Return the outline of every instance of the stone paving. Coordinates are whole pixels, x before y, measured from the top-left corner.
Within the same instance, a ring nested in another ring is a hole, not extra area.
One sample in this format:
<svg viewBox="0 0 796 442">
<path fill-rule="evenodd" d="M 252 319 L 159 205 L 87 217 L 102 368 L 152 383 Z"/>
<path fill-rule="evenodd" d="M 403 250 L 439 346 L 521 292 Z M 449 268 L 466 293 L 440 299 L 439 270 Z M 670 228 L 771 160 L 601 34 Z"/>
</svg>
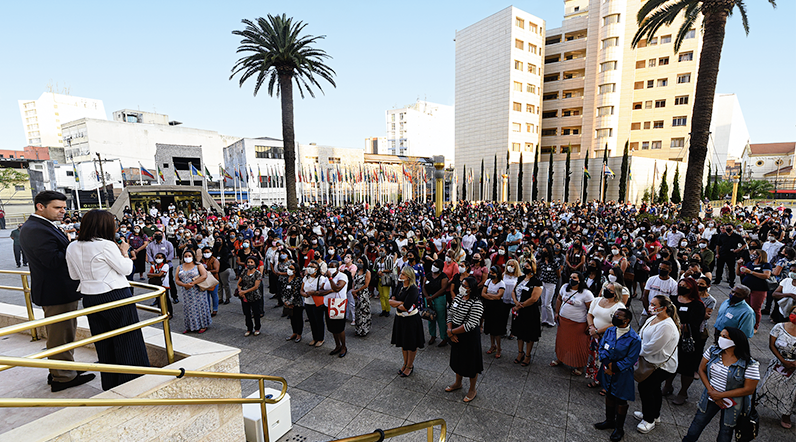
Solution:
<svg viewBox="0 0 796 442">
<path fill-rule="evenodd" d="M 401 350 L 389 344 L 394 317 L 385 318 L 374 315 L 372 331 L 366 338 L 355 337 L 352 326 L 347 326 L 348 355 L 344 358 L 328 355 L 334 344 L 330 334 L 322 348 L 309 347 L 310 329 L 306 322 L 303 343 L 286 342 L 285 338 L 291 334 L 289 320 L 280 317 L 282 309 L 272 308 L 276 301 L 267 300 L 261 336 L 244 337 L 245 323 L 239 302 L 234 300 L 228 305 L 221 305 L 211 328 L 199 338 L 241 348 L 241 371 L 282 376 L 288 380 L 294 426 L 280 441 L 327 441 L 437 418 L 445 418 L 449 441 L 574 441 L 607 440 L 610 433 L 593 430 L 592 424 L 604 418 L 604 400 L 597 390 L 587 388 L 586 378 L 571 376 L 568 368 L 547 366 L 554 356 L 555 329 L 546 329 L 535 347 L 531 365 L 526 368 L 512 363 L 517 353 L 516 341 L 504 341 L 502 358 L 498 360 L 484 353 L 484 371 L 478 380 L 478 397 L 468 405 L 462 402 L 466 389 L 451 393 L 444 392 L 444 387 L 452 383 L 455 376 L 449 367 L 449 347 L 428 346 L 418 351 L 414 373 L 407 379 L 396 375 L 402 364 Z M 637 433 L 632 412 L 640 409 L 640 402 L 631 403 L 624 441 L 680 441 L 687 430 L 696 410 L 695 401 L 704 389 L 700 381 L 693 383 L 689 391 L 690 400 L 684 406 L 674 406 L 665 399 L 660 424 L 648 435 Z M 760 441 L 796 440 L 795 430 L 782 430 L 777 414 L 759 407 L 762 418 Z M 751 340 L 753 356 L 765 367 L 771 357 L 767 337 L 772 325 L 764 316 L 759 335 Z M 8 231 L 0 231 L 0 269 L 15 269 Z M 0 302 L 23 304 L 20 292 L 0 291 Z M 172 330 L 183 330 L 182 304 L 176 304 Z M 715 440 L 719 421 L 715 417 L 700 440 Z M 728 289 L 726 282 L 710 290 L 720 303 L 727 297 Z M 425 441 L 424 431 L 395 439 Z M 19 279 L 0 275 L 0 284 L 19 285 Z M 243 392 L 246 396 L 256 390 L 256 383 L 243 382 Z M 372 300 L 372 311 L 379 312 L 378 300 Z M 638 313 L 640 302 L 633 302 L 634 313 Z M 488 339 L 483 338 L 483 349 L 488 348 Z"/>
</svg>

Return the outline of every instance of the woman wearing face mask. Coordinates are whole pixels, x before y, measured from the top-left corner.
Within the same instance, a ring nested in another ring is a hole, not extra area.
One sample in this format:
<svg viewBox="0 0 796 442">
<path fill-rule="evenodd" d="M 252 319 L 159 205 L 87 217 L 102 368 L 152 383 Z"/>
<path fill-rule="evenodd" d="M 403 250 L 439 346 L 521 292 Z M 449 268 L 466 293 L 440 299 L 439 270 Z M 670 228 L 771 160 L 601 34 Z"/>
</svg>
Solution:
<svg viewBox="0 0 796 442">
<path fill-rule="evenodd" d="M 370 332 L 371 326 L 371 317 L 370 298 L 367 291 L 370 283 L 371 275 L 366 266 L 362 258 L 357 261 L 355 268 L 355 273 L 353 273 L 351 294 L 355 301 L 355 333 L 357 336 L 364 337 Z"/>
<path fill-rule="evenodd" d="M 505 286 L 502 273 L 497 266 L 493 266 L 490 270 L 487 281 L 482 291 L 481 297 L 484 305 L 484 324 L 483 333 L 490 336 L 491 347 L 487 350 L 486 354 L 495 354 L 496 359 L 501 358 L 501 339 L 506 333 L 506 328 L 509 311 L 512 306 L 503 303 L 502 299 L 505 292 Z"/>
<path fill-rule="evenodd" d="M 483 261 L 481 252 L 474 254 L 470 269 L 471 276 L 475 278 L 478 286 L 479 294 L 481 290 L 486 282 L 488 275 L 488 269 Z"/>
<path fill-rule="evenodd" d="M 250 257 L 254 258 L 257 262 L 261 261 L 261 257 L 259 253 L 251 247 L 251 241 L 248 239 L 244 239 L 241 243 L 241 248 L 238 250 L 236 255 L 237 259 L 237 263 L 240 273 L 245 268 L 245 264 L 246 260 Z"/>
<path fill-rule="evenodd" d="M 758 330 L 761 317 L 761 310 L 767 294 L 768 286 L 766 281 L 771 275 L 772 267 L 767 258 L 766 252 L 758 248 L 750 251 L 750 262 L 744 264 L 739 260 L 736 264 L 736 273 L 743 276 L 741 278 L 741 283 L 749 288 L 751 292 L 748 299 L 750 305 L 754 311 L 756 319 L 754 327 L 755 333 Z"/>
<path fill-rule="evenodd" d="M 448 291 L 449 283 L 448 277 L 442 270 L 443 262 L 440 260 L 436 260 L 432 264 L 427 275 L 425 283 L 422 288 L 422 294 L 428 307 L 432 309 L 436 312 L 436 321 L 429 321 L 428 326 L 430 337 L 428 344 L 431 345 L 435 343 L 437 338 L 437 328 L 439 328 L 439 336 L 445 339 L 446 309 L 446 292 Z"/>
<path fill-rule="evenodd" d="M 637 384 L 642 404 L 642 411 L 634 411 L 634 416 L 641 421 L 637 427 L 638 431 L 645 434 L 651 431 L 659 421 L 662 399 L 661 383 L 676 372 L 678 362 L 677 349 L 680 338 L 680 328 L 679 319 L 674 305 L 668 297 L 661 295 L 656 295 L 651 299 L 648 309 L 650 317 L 639 332 L 642 342 L 642 348 L 640 354 L 647 362 L 657 367 L 647 378 Z"/>
<path fill-rule="evenodd" d="M 509 258 L 505 246 L 501 245 L 495 253 L 490 256 L 491 262 L 491 267 L 498 267 L 501 273 L 505 270 L 505 266 Z"/>
<path fill-rule="evenodd" d="M 424 335 L 419 310 L 416 305 L 419 292 L 415 283 L 415 273 L 410 267 L 404 267 L 399 276 L 399 285 L 396 295 L 390 298 L 390 305 L 397 309 L 392 332 L 391 344 L 402 348 L 403 364 L 398 376 L 409 377 L 413 371 L 413 365 L 418 348 L 424 348 Z"/>
<path fill-rule="evenodd" d="M 139 280 L 144 280 L 143 274 L 145 270 L 146 260 L 146 248 L 149 243 L 149 239 L 142 231 L 141 226 L 137 225 L 133 228 L 132 233 L 126 238 L 130 246 L 130 250 L 134 255 L 134 269 L 133 274 L 138 273 L 139 275 Z"/>
<path fill-rule="evenodd" d="M 148 274 L 148 284 L 164 287 L 168 295 L 170 289 L 168 273 L 170 269 L 169 265 L 166 261 L 166 256 L 162 253 L 157 253 L 155 256 L 155 262 L 150 267 Z M 169 319 L 173 318 L 173 308 L 170 296 L 166 296 L 168 313 L 169 313 Z"/>
<path fill-rule="evenodd" d="M 277 300 L 278 302 L 276 308 L 283 305 L 281 296 L 282 290 L 282 285 L 287 278 L 287 269 L 293 258 L 291 251 L 285 248 L 281 248 L 275 256 L 277 260 L 276 264 L 273 267 L 273 272 L 276 276 L 276 284 Z M 262 317 L 264 312 L 260 312 Z"/>
<path fill-rule="evenodd" d="M 618 284 L 622 289 L 617 293 L 618 297 L 618 301 L 625 305 L 625 307 L 629 307 L 631 299 L 629 290 L 626 285 L 626 281 L 620 267 L 616 266 L 609 269 L 608 273 L 605 278 L 605 282 L 610 283 L 614 283 Z"/>
<path fill-rule="evenodd" d="M 751 405 L 751 397 L 760 381 L 759 363 L 751 357 L 748 340 L 744 333 L 735 328 L 728 327 L 722 330 L 717 345 L 712 346 L 704 352 L 699 368 L 700 379 L 705 387 L 694 418 L 683 441 L 694 442 L 698 440 L 702 432 L 716 414 L 720 414 L 719 430 L 717 438 L 718 442 L 728 442 L 733 440 L 738 415 L 749 412 Z"/>
<path fill-rule="evenodd" d="M 240 275 L 237 286 L 237 295 L 241 300 L 243 311 L 245 318 L 247 330 L 243 336 L 247 337 L 253 333 L 256 336 L 260 334 L 261 321 L 260 302 L 262 296 L 259 290 L 261 282 L 262 276 L 257 267 L 257 259 L 253 257 L 248 257 L 245 263 L 245 269 Z"/>
<path fill-rule="evenodd" d="M 538 271 L 538 277 L 541 281 L 543 285 L 543 292 L 540 306 L 541 312 L 541 323 L 548 327 L 555 327 L 555 314 L 552 307 L 556 294 L 556 289 L 560 278 L 561 266 L 554 260 L 554 248 L 548 245 L 540 251 L 538 266 L 536 268 Z M 524 262 L 521 266 L 525 267 Z"/>
<path fill-rule="evenodd" d="M 309 321 L 312 334 L 312 341 L 307 344 L 310 346 L 321 347 L 324 342 L 324 318 L 326 311 L 326 307 L 324 303 L 324 296 L 331 292 L 331 286 L 326 275 L 319 269 L 319 264 L 315 262 L 310 262 L 306 269 L 306 275 L 301 284 L 300 293 L 304 300 L 304 305 Z"/>
<path fill-rule="evenodd" d="M 575 272 L 580 272 L 584 271 L 586 263 L 586 252 L 580 240 L 576 239 L 568 251 L 565 258 L 565 272 L 568 274 Z"/>
<path fill-rule="evenodd" d="M 330 299 L 347 299 L 348 287 L 348 276 L 339 270 L 340 264 L 335 261 L 331 261 L 328 266 L 328 278 L 331 291 L 325 295 L 324 304 L 328 307 Z M 347 355 L 347 351 L 345 333 L 345 327 L 346 319 L 331 319 L 327 313 L 325 317 L 327 329 L 333 336 L 335 343 L 335 348 L 328 354 L 337 355 L 341 358 Z M 353 308 L 350 304 L 346 306 L 346 310 Z"/>
<path fill-rule="evenodd" d="M 586 317 L 588 325 L 588 332 L 590 339 L 589 353 L 590 359 L 586 367 L 586 377 L 590 379 L 589 388 L 594 388 L 600 385 L 599 379 L 597 373 L 600 367 L 599 354 L 599 342 L 605 332 L 611 325 L 611 320 L 615 311 L 626 306 L 621 301 L 620 294 L 622 290 L 622 286 L 615 282 L 609 282 L 604 285 L 601 296 L 597 298 L 591 303 Z M 604 389 L 600 394 L 604 394 Z"/>
<path fill-rule="evenodd" d="M 355 300 L 351 292 L 353 279 L 353 275 L 356 274 L 358 267 L 354 262 L 354 254 L 350 253 L 346 253 L 343 258 L 343 263 L 339 265 L 339 271 L 345 275 L 349 280 L 348 291 L 346 295 L 348 300 L 348 305 L 352 307 L 346 310 L 346 319 L 350 321 L 352 326 L 356 326 L 355 319 L 356 310 L 353 308 L 355 305 Z"/>
<path fill-rule="evenodd" d="M 782 280 L 789 277 L 789 270 L 796 262 L 796 250 L 788 246 L 786 246 L 781 249 L 780 256 L 773 260 L 773 266 L 772 274 L 780 284 Z M 761 311 L 762 315 L 770 314 L 770 319 L 776 322 L 782 322 L 787 319 L 782 317 L 777 308 L 772 309 L 773 297 L 773 291 L 770 291 L 767 296 L 765 306 Z"/>
<path fill-rule="evenodd" d="M 456 375 L 455 382 L 444 389 L 447 393 L 462 389 L 464 376 L 469 378 L 469 390 L 463 402 L 471 402 L 476 396 L 476 384 L 478 375 L 483 371 L 483 364 L 479 326 L 484 311 L 476 281 L 472 276 L 463 280 L 458 293 L 451 306 L 448 317 L 447 328 L 447 335 L 451 345 L 450 366 Z"/>
<path fill-rule="evenodd" d="M 624 274 L 628 267 L 629 263 L 626 257 L 622 252 L 620 245 L 612 245 L 610 249 L 611 255 L 608 257 L 611 267 L 619 266 L 621 270 L 621 273 Z"/>
<path fill-rule="evenodd" d="M 278 276 L 274 271 L 279 259 L 279 244 L 275 236 L 269 236 L 264 257 L 264 271 L 268 276 L 269 294 L 270 292 L 272 298 L 278 294 Z"/>
<path fill-rule="evenodd" d="M 556 359 L 549 364 L 554 367 L 563 363 L 572 368 L 571 375 L 576 376 L 583 376 L 583 368 L 588 362 L 590 338 L 588 334 L 587 314 L 594 297 L 586 287 L 583 275 L 574 271 L 570 276 L 569 282 L 561 288 L 557 302 L 555 318 L 558 324 L 555 346 Z"/>
<path fill-rule="evenodd" d="M 796 376 L 792 376 L 796 369 L 796 305 L 787 312 L 787 322 L 779 323 L 772 328 L 769 338 L 769 348 L 774 356 L 768 365 L 762 382 L 757 390 L 760 404 L 781 415 L 780 425 L 787 429 L 792 428 L 791 415 L 796 413 Z"/>
<path fill-rule="evenodd" d="M 539 301 L 543 293 L 542 282 L 536 276 L 536 261 L 528 260 L 523 265 L 523 277 L 512 288 L 510 297 L 513 303 L 511 310 L 513 315 L 511 331 L 518 341 L 518 357 L 513 361 L 527 367 L 530 363 L 533 346 L 541 335 L 541 321 Z"/>
<path fill-rule="evenodd" d="M 641 347 L 641 339 L 630 326 L 633 316 L 631 310 L 624 308 L 620 308 L 613 313 L 610 325 L 603 334 L 599 342 L 599 350 L 600 368 L 598 376 L 605 392 L 605 420 L 593 425 L 597 430 L 614 429 L 608 440 L 617 442 L 623 439 L 624 433 L 624 424 L 628 410 L 628 401 L 635 401 L 634 366 L 638 360 Z"/>
<path fill-rule="evenodd" d="M 393 253 L 388 253 L 388 246 L 381 246 L 379 249 L 379 256 L 376 261 L 375 266 L 379 279 L 377 288 L 379 293 L 380 305 L 382 310 L 379 317 L 389 317 L 390 311 L 389 298 L 393 287 L 394 281 L 395 257 Z"/>
<path fill-rule="evenodd" d="M 775 323 L 788 322 L 788 317 L 787 313 L 788 309 L 788 304 L 792 305 L 796 305 L 796 263 L 792 263 L 789 268 L 788 274 L 780 282 L 778 286 L 772 294 L 773 304 L 770 317 Z M 789 298 L 791 301 L 782 301 Z"/>
<path fill-rule="evenodd" d="M 265 251 L 265 238 L 262 233 L 262 229 L 256 228 L 253 233 L 253 237 L 251 239 L 251 245 L 254 250 L 261 256 L 263 256 Z"/>
<path fill-rule="evenodd" d="M 213 256 L 211 247 L 206 247 L 202 249 L 202 258 L 200 262 L 208 273 L 212 275 L 217 281 L 220 281 L 219 276 L 220 262 Z M 218 305 L 219 305 L 218 290 L 218 284 L 210 290 L 206 290 L 208 301 L 212 311 L 211 316 L 213 317 L 217 315 Z"/>
<path fill-rule="evenodd" d="M 584 274 L 586 289 L 593 293 L 601 294 L 601 292 L 603 281 L 603 274 L 602 272 L 599 258 L 596 256 L 588 260 L 588 265 Z"/>
<path fill-rule="evenodd" d="M 693 381 L 699 365 L 706 341 L 700 330 L 701 325 L 704 321 L 706 310 L 699 295 L 698 282 L 691 278 L 683 278 L 678 284 L 678 295 L 669 297 L 675 307 L 680 323 L 681 340 L 678 346 L 678 365 L 676 373 L 680 373 L 681 387 L 679 393 L 670 401 L 676 405 L 681 405 L 685 403 L 688 396 L 688 389 Z M 675 374 L 666 379 L 663 389 L 663 395 L 667 396 L 673 392 L 672 384 Z M 689 338 L 694 340 L 693 348 L 684 344 Z"/>
<path fill-rule="evenodd" d="M 285 340 L 290 341 L 301 342 L 303 330 L 304 317 L 303 313 L 304 309 L 304 300 L 300 292 L 302 283 L 301 278 L 298 277 L 297 267 L 293 262 L 287 268 L 288 278 L 282 289 L 282 299 L 284 306 L 288 308 L 292 331 L 292 335 Z"/>
<path fill-rule="evenodd" d="M 176 274 L 175 283 L 178 287 L 179 296 L 182 300 L 184 312 L 185 329 L 184 334 L 195 330 L 203 334 L 212 323 L 211 311 L 206 294 L 199 290 L 197 284 L 206 278 L 206 271 L 203 265 L 196 265 L 194 252 L 191 250 L 185 250 L 182 255 L 182 263 L 178 268 Z"/>
</svg>

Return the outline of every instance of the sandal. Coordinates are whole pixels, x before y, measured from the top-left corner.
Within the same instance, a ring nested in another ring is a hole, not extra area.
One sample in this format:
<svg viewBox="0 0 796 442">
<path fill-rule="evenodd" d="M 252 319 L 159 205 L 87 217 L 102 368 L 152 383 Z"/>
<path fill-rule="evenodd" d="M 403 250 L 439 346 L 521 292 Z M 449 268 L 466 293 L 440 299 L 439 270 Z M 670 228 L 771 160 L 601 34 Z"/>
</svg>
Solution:
<svg viewBox="0 0 796 442">
<path fill-rule="evenodd" d="M 517 357 L 514 361 L 515 364 L 517 364 L 521 363 L 524 358 L 525 354 L 522 350 L 521 352 L 519 352 Z"/>
<path fill-rule="evenodd" d="M 606 392 L 607 393 L 605 389 L 601 389 L 599 392 L 600 395 L 602 396 L 606 396 Z"/>
<path fill-rule="evenodd" d="M 529 355 L 528 354 L 520 365 L 524 367 L 526 367 L 530 365 L 531 360 L 531 356 Z"/>
<path fill-rule="evenodd" d="M 491 346 L 489 350 L 486 351 L 486 354 L 493 354 L 496 350 L 496 346 Z"/>
<path fill-rule="evenodd" d="M 555 360 L 548 365 L 551 367 L 556 367 L 560 365 L 563 362 Z"/>
<path fill-rule="evenodd" d="M 471 397 L 469 396 L 469 392 L 468 395 L 465 396 L 463 400 L 466 403 L 468 403 L 475 399 L 475 398 L 477 395 L 477 393 L 475 394 Z"/>
<path fill-rule="evenodd" d="M 788 416 L 788 420 L 781 419 L 780 424 L 783 428 L 788 429 L 792 428 L 792 424 L 790 421 L 789 417 Z"/>
<path fill-rule="evenodd" d="M 580 370 L 578 369 L 574 369 L 571 371 L 571 375 L 574 376 L 582 376 L 583 374 L 584 373 Z"/>
<path fill-rule="evenodd" d="M 501 350 L 496 350 L 495 357 L 494 355 L 495 359 L 500 359 L 501 357 Z"/>
<path fill-rule="evenodd" d="M 457 386 L 451 385 L 445 388 L 445 392 L 451 392 L 462 389 L 462 385 Z"/>
<path fill-rule="evenodd" d="M 587 384 L 588 389 L 589 388 L 595 388 L 599 386 L 600 386 L 600 382 L 596 380 L 594 380 Z"/>
</svg>

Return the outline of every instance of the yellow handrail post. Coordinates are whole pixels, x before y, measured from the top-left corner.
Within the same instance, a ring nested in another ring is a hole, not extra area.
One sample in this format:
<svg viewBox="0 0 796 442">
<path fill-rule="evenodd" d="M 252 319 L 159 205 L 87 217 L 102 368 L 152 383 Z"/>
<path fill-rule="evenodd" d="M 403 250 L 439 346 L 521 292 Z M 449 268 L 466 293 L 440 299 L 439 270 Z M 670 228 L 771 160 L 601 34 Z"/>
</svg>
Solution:
<svg viewBox="0 0 796 442">
<path fill-rule="evenodd" d="M 168 319 L 163 321 L 164 343 L 166 351 L 169 364 L 172 364 L 174 361 L 174 351 L 171 337 L 170 324 Z M 164 291 L 159 297 L 161 313 L 162 317 L 163 316 L 169 317 L 169 314 L 167 304 L 167 300 L 166 296 L 169 296 L 167 291 Z"/>
<path fill-rule="evenodd" d="M 27 313 L 30 321 L 36 320 L 35 318 L 32 306 L 31 291 L 28 283 L 27 274 L 20 274 L 22 283 L 23 291 L 25 299 Z M 37 329 L 33 328 L 31 331 L 32 341 L 36 341 L 39 340 Z"/>
<path fill-rule="evenodd" d="M 260 403 L 262 418 L 262 423 L 264 435 L 264 442 L 270 442 L 268 432 L 267 411 L 265 399 L 265 392 L 264 379 L 259 379 L 258 382 L 261 402 Z"/>
<path fill-rule="evenodd" d="M 427 441 L 429 442 L 433 442 L 433 426 L 432 428 L 431 426 L 427 428 Z"/>
</svg>

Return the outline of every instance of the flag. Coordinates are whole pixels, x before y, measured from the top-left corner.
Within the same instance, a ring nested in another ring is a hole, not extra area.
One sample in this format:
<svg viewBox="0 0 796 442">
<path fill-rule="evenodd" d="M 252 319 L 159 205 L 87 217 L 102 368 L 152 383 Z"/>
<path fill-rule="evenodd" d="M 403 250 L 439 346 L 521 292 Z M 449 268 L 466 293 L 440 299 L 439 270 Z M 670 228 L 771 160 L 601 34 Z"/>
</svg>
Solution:
<svg viewBox="0 0 796 442">
<path fill-rule="evenodd" d="M 232 180 L 234 179 L 223 167 L 219 165 L 220 171 L 220 172 L 225 179 L 229 179 Z"/>
<path fill-rule="evenodd" d="M 260 170 L 260 166 L 258 163 L 258 181 L 261 181 L 262 177 L 261 168 Z"/>
<path fill-rule="evenodd" d="M 604 164 L 604 175 L 613 178 L 615 178 L 615 174 L 610 168 L 607 164 Z"/>
<path fill-rule="evenodd" d="M 122 174 L 123 181 L 126 181 L 127 179 L 126 174 L 122 165 L 120 161 L 121 174 Z"/>
<path fill-rule="evenodd" d="M 210 181 L 213 181 L 213 177 L 212 176 L 207 168 L 206 164 L 204 168 L 205 170 L 205 174 Z"/>
<path fill-rule="evenodd" d="M 139 161 L 140 171 L 141 175 L 144 176 L 148 177 L 152 179 L 155 179 L 154 175 L 141 165 L 141 164 Z"/>
<path fill-rule="evenodd" d="M 174 165 L 175 164 L 172 164 L 175 176 L 177 181 L 182 181 L 182 178 L 180 177 L 176 168 Z"/>
<path fill-rule="evenodd" d="M 629 169 L 628 172 L 628 181 L 631 181 L 632 183 L 632 169 Z"/>
<path fill-rule="evenodd" d="M 200 171 L 192 164 L 190 164 L 190 172 L 192 176 L 195 176 L 204 177 L 204 176 L 201 171 Z"/>
<path fill-rule="evenodd" d="M 249 173 L 250 177 L 253 179 L 254 179 L 254 175 L 252 169 L 250 165 L 248 165 Z"/>
<path fill-rule="evenodd" d="M 165 179 L 162 171 L 160 167 L 158 166 L 157 165 L 157 170 L 158 176 L 159 176 L 161 181 L 165 182 Z"/>
<path fill-rule="evenodd" d="M 76 167 L 74 163 L 72 163 L 73 165 L 73 173 L 75 181 L 75 182 L 79 182 L 80 181 L 78 173 L 76 169 Z"/>
<path fill-rule="evenodd" d="M 589 172 L 587 168 L 585 166 L 584 168 L 584 174 L 587 179 L 590 179 L 591 177 Z"/>
</svg>

